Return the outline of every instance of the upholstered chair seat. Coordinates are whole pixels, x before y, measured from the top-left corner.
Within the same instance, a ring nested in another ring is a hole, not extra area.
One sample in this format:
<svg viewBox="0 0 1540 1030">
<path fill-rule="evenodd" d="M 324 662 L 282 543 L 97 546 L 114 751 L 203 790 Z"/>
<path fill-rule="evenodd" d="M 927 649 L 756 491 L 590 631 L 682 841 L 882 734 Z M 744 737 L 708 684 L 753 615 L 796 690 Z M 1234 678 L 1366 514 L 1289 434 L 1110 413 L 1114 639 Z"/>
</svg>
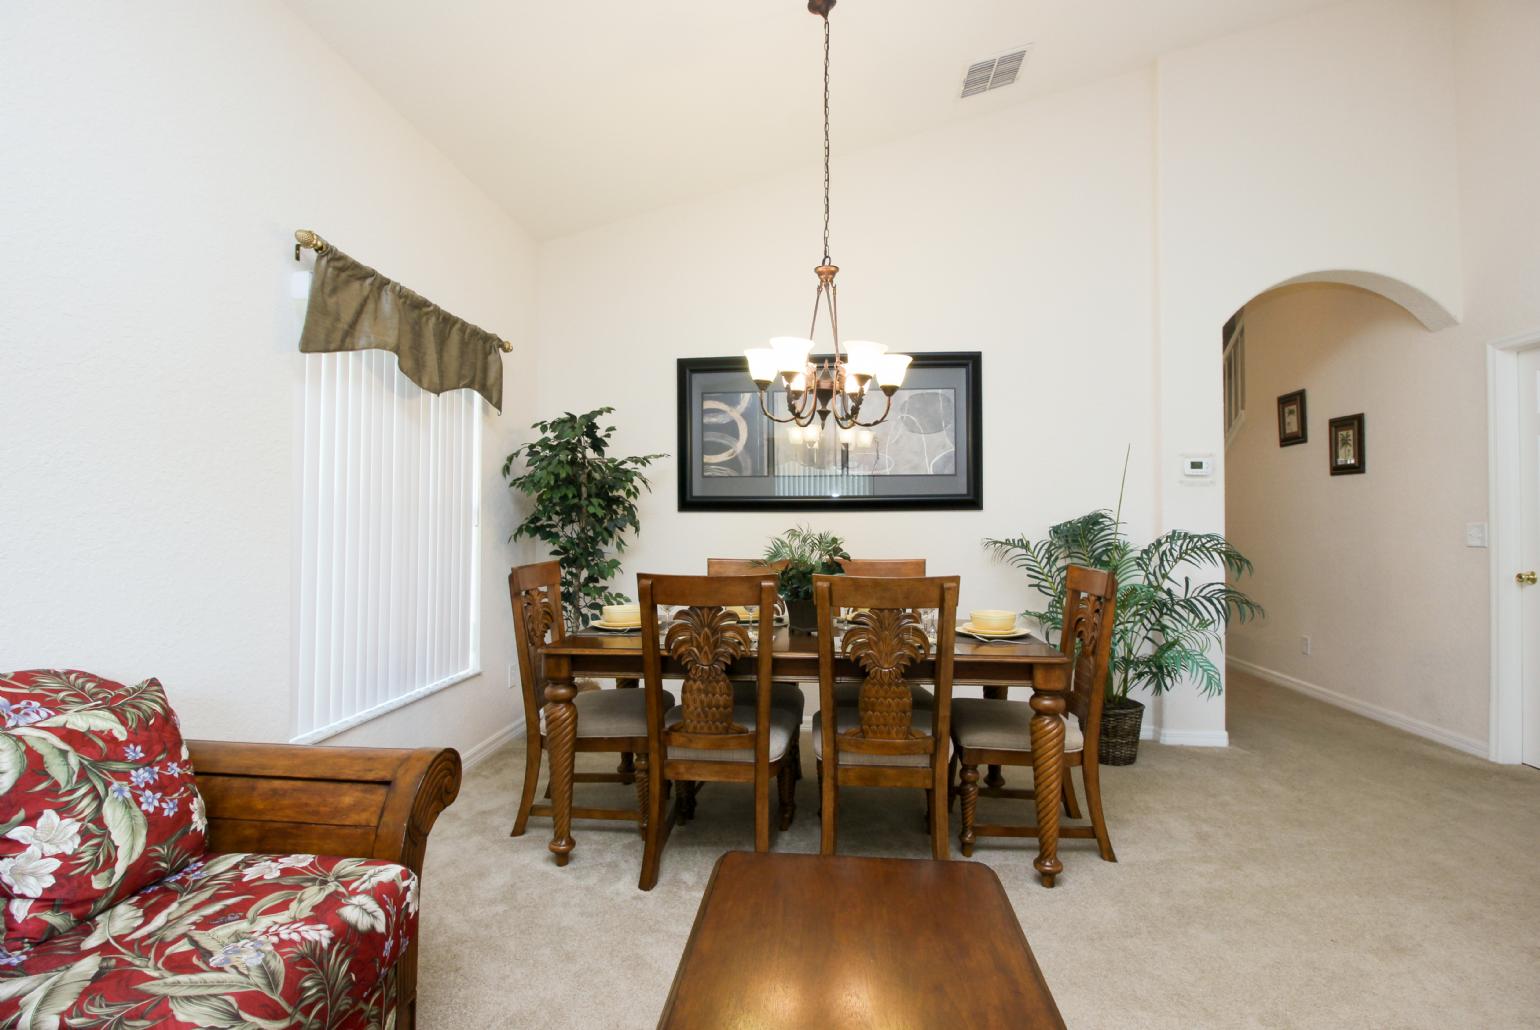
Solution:
<svg viewBox="0 0 1540 1030">
<path fill-rule="evenodd" d="M 771 707 L 768 748 L 768 762 L 775 763 L 785 756 L 800 727 L 800 719 L 785 710 Z M 748 748 L 723 750 L 710 749 L 670 748 L 667 755 L 670 760 L 726 761 L 751 763 L 755 760 L 752 748 Z M 756 729 L 755 708 L 751 705 L 735 705 L 731 721 L 749 731 Z M 664 719 L 664 726 L 674 726 L 684 721 L 683 705 L 670 708 Z"/>
<path fill-rule="evenodd" d="M 841 764 L 848 766 L 862 765 L 910 767 L 925 768 L 931 764 L 931 754 L 882 755 L 852 751 L 841 754 Z M 842 707 L 837 710 L 836 734 L 860 727 L 859 711 L 854 707 Z M 823 758 L 822 731 L 822 712 L 814 714 L 812 732 L 815 758 L 821 762 Z M 917 729 L 923 729 L 929 718 L 916 718 Z"/>
<path fill-rule="evenodd" d="M 1030 721 L 1034 712 L 1026 701 L 971 699 L 954 699 L 952 706 L 952 729 L 954 737 L 961 747 L 972 749 L 1006 750 L 1030 753 Z M 1060 718 L 1065 729 L 1063 749 L 1066 753 L 1084 750 L 1085 742 L 1078 720 Z"/>
<path fill-rule="evenodd" d="M 645 692 L 639 689 L 602 689 L 580 692 L 573 697 L 577 713 L 577 735 L 578 739 L 609 737 L 632 737 L 645 736 L 647 732 Z M 672 706 L 675 700 L 671 693 L 664 692 L 665 704 Z M 544 711 L 540 718 L 544 729 Z"/>
</svg>

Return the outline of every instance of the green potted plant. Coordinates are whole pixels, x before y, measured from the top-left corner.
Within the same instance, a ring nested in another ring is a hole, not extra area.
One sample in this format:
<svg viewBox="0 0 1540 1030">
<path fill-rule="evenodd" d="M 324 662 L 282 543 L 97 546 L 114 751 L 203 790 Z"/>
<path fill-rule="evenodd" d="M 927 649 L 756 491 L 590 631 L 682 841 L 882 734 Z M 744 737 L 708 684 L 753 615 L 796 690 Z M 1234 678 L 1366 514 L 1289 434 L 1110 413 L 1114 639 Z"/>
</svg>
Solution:
<svg viewBox="0 0 1540 1030">
<path fill-rule="evenodd" d="M 779 594 L 786 603 L 790 628 L 811 632 L 817 629 L 816 607 L 813 598 L 813 576 L 819 574 L 837 575 L 843 572 L 837 560 L 850 557 L 840 538 L 829 533 L 815 532 L 805 526 L 792 528 L 770 542 L 763 557 L 756 562 L 764 566 L 779 565 Z"/>
<path fill-rule="evenodd" d="M 1102 719 L 1100 759 L 1103 764 L 1126 765 L 1135 762 L 1144 706 L 1128 694 L 1141 685 L 1159 696 L 1191 676 L 1206 697 L 1222 691 L 1222 677 L 1208 652 L 1232 617 L 1242 622 L 1265 613 L 1260 605 L 1226 582 L 1194 582 L 1183 567 L 1222 568 L 1235 578 L 1252 571 L 1252 563 L 1218 534 L 1171 530 L 1140 548 L 1134 547 L 1122 530 L 1119 514 L 1103 509 L 1050 527 L 1046 538 L 1034 541 L 1023 537 L 984 540 L 991 554 L 1025 571 L 1029 584 L 1049 599 L 1046 609 L 1022 613 L 1037 620 L 1050 635 L 1062 630 L 1066 568 L 1071 564 L 1114 571 L 1118 586 L 1112 649 Z"/>
<path fill-rule="evenodd" d="M 599 615 L 603 605 L 627 602 L 628 597 L 607 587 L 622 564 L 616 554 L 625 550 L 625 532 L 639 530 L 637 500 L 642 489 L 651 487 L 641 470 L 664 454 L 617 457 L 608 456 L 614 426 L 601 427 L 598 420 L 614 411 L 608 406 L 581 414 L 565 413 L 559 418 L 533 423 L 541 437 L 512 451 L 501 470 L 510 487 L 529 496 L 534 503 L 530 515 L 515 529 L 511 539 L 526 537 L 542 540 L 561 567 L 568 629 L 575 630 Z M 523 458 L 524 472 L 513 475 L 516 460 Z"/>
</svg>

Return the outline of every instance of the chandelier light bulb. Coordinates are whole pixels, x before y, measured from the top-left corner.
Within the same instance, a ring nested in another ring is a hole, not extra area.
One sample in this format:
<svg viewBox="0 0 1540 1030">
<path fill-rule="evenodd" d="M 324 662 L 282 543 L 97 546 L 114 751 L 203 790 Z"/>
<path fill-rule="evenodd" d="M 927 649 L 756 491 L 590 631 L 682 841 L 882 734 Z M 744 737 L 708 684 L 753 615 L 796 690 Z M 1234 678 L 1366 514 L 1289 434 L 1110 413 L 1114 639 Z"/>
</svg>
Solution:
<svg viewBox="0 0 1540 1030">
<path fill-rule="evenodd" d="M 848 371 L 853 374 L 871 377 L 877 374 L 877 362 L 887 349 L 885 345 L 871 341 L 853 340 L 845 344 Z"/>
<path fill-rule="evenodd" d="M 770 347 L 748 348 L 745 352 L 747 358 L 751 379 L 757 383 L 768 383 L 774 379 L 780 370 L 778 356 Z"/>
<path fill-rule="evenodd" d="M 789 377 L 804 371 L 806 367 L 809 353 L 815 344 L 811 339 L 792 337 L 777 337 L 770 340 L 770 347 L 775 354 L 778 370 Z"/>
<path fill-rule="evenodd" d="M 895 389 L 901 386 L 906 378 L 907 370 L 912 361 L 912 356 L 904 354 L 884 354 L 878 359 L 876 371 L 877 381 L 880 387 Z"/>
</svg>

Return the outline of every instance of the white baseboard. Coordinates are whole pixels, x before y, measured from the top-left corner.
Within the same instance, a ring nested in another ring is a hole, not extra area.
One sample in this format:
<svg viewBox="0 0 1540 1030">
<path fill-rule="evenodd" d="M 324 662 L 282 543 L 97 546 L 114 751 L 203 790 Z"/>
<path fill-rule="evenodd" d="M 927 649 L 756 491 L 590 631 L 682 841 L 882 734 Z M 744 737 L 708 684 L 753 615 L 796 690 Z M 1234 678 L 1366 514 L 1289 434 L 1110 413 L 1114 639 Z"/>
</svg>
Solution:
<svg viewBox="0 0 1540 1030">
<path fill-rule="evenodd" d="M 523 716 L 463 752 L 461 756 L 463 770 L 468 770 L 487 758 L 500 747 L 524 733 L 525 725 Z"/>
<path fill-rule="evenodd" d="M 1159 743 L 1166 745 L 1197 747 L 1229 747 L 1228 731 L 1220 730 L 1200 731 L 1182 730 L 1161 730 L 1158 737 Z"/>
<path fill-rule="evenodd" d="M 1384 724 L 1481 758 L 1489 758 L 1488 742 L 1473 739 L 1426 722 L 1241 659 L 1229 657 L 1227 664 L 1272 684 L 1286 688 Z"/>
</svg>

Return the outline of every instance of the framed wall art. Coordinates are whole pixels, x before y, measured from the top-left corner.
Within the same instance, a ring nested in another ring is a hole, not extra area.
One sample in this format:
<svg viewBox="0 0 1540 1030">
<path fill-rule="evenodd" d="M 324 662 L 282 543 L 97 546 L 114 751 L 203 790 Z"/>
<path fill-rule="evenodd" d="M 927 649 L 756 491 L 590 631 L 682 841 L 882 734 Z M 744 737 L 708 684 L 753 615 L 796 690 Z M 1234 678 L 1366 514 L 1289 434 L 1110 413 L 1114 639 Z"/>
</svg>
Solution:
<svg viewBox="0 0 1540 1030">
<path fill-rule="evenodd" d="M 798 511 L 906 509 L 978 509 L 982 508 L 981 356 L 978 352 L 916 353 L 903 386 L 894 394 L 888 417 L 875 427 L 840 430 L 833 421 L 802 428 L 766 419 L 743 357 L 678 359 L 678 477 L 680 511 Z M 785 389 L 774 387 L 765 399 L 773 415 L 786 415 Z M 860 415 L 869 421 L 883 411 L 884 397 L 874 389 Z"/>
<path fill-rule="evenodd" d="M 1277 398 L 1278 439 L 1280 447 L 1307 443 L 1306 398 L 1306 391 L 1301 389 L 1296 391 L 1282 395 Z"/>
<path fill-rule="evenodd" d="M 1365 472 L 1365 428 L 1364 413 L 1329 419 L 1330 475 L 1358 474 Z"/>
</svg>

